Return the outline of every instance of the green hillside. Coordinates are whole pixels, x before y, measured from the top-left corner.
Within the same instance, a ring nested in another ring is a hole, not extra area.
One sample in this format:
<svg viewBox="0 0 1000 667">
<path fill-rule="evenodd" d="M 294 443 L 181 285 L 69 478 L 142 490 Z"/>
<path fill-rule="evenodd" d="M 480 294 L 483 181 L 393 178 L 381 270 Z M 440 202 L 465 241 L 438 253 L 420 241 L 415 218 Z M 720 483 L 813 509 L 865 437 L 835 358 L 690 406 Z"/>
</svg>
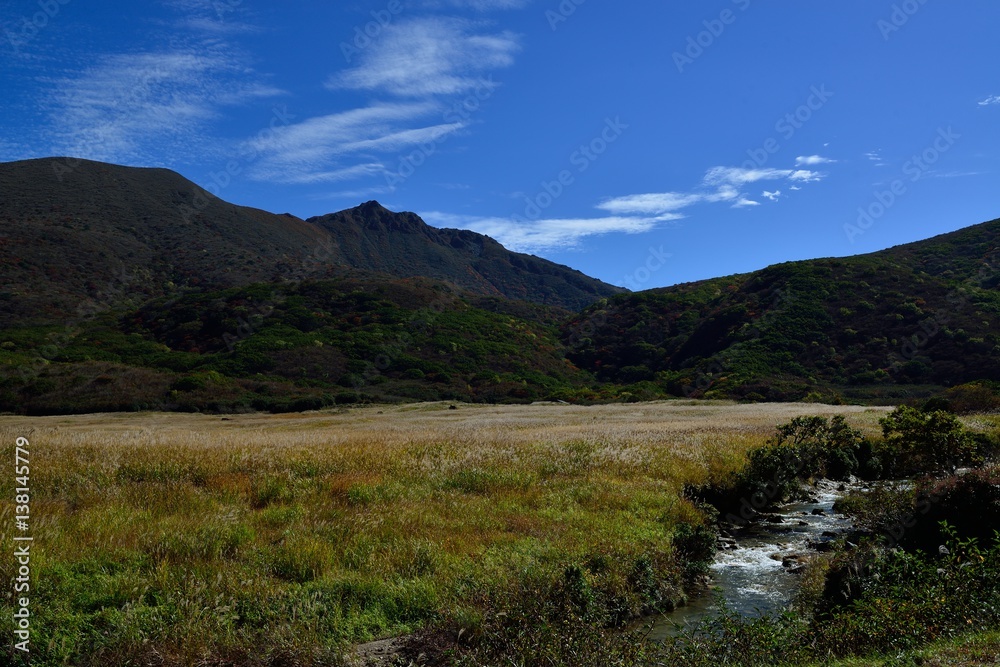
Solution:
<svg viewBox="0 0 1000 667">
<path fill-rule="evenodd" d="M 610 298 L 589 308 L 563 328 L 568 358 L 606 383 L 653 382 L 672 394 L 690 396 L 728 396 L 761 400 L 798 399 L 808 396 L 891 397 L 927 391 L 980 379 L 1000 380 L 1000 220 L 921 242 L 859 257 L 786 263 L 751 273 Z"/>
<path fill-rule="evenodd" d="M 523 401 L 591 393 L 592 378 L 572 366 L 564 357 L 553 317 L 569 315 L 527 303 L 510 302 L 477 296 L 428 279 L 367 281 L 343 280 L 259 285 L 154 300 L 126 313 L 107 313 L 68 329 L 52 326 L 8 329 L 0 333 L 0 411 L 51 413 L 147 409 L 233 411 L 314 409 L 342 402 L 420 400 Z"/>
</svg>

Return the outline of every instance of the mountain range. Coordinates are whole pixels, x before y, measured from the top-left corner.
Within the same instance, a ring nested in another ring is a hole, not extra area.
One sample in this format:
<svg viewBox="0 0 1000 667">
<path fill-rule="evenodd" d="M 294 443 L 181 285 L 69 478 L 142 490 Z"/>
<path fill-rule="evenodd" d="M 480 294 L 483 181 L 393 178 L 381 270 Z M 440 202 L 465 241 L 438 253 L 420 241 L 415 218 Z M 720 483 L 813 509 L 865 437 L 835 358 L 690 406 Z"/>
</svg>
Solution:
<svg viewBox="0 0 1000 667">
<path fill-rule="evenodd" d="M 375 202 L 307 220 L 229 204 L 174 172 L 56 158 L 0 164 L 0 411 L 43 413 L 147 409 L 202 410 L 295 410 L 368 400 L 576 401 L 635 400 L 672 396 L 737 398 L 747 400 L 840 400 L 890 402 L 931 396 L 969 383 L 992 396 L 1000 371 L 1000 220 L 864 256 L 785 263 L 756 272 L 633 293 L 544 259 L 509 251 L 492 239 L 472 231 L 430 228 L 414 213 L 393 213 Z"/>
<path fill-rule="evenodd" d="M 373 201 L 347 211 L 307 220 L 229 204 L 170 170 L 133 168 L 63 158 L 0 163 L 0 245 L 7 260 L 0 267 L 0 296 L 5 306 L 0 315 L 0 326 L 73 317 L 84 302 L 98 309 L 191 290 L 229 288 L 253 283 L 326 278 L 366 272 L 401 278 L 423 276 L 444 280 L 476 294 L 528 300 L 574 310 L 622 290 L 574 270 L 537 257 L 511 252 L 490 238 L 470 231 L 433 229 L 412 213 L 394 214 Z"/>
</svg>

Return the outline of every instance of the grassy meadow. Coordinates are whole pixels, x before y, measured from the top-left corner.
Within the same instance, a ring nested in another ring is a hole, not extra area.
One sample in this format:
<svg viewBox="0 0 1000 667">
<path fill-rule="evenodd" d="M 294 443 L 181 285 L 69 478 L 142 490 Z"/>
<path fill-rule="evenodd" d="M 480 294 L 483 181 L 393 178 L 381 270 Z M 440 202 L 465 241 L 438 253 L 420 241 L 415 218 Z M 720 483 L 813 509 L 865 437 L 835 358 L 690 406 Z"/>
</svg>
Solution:
<svg viewBox="0 0 1000 667">
<path fill-rule="evenodd" d="M 583 407 L 566 405 L 478 406 L 438 403 L 281 415 L 108 414 L 60 417 L 0 417 L 4 459 L 11 461 L 16 437 L 31 440 L 32 581 L 32 664 L 333 664 L 349 645 L 432 626 L 475 630 L 495 599 L 563 578 L 569 567 L 586 573 L 585 592 L 625 619 L 649 609 L 651 601 L 670 605 L 684 599 L 684 562 L 673 540 L 679 526 L 702 524 L 705 515 L 681 495 L 684 486 L 720 478 L 743 465 L 747 451 L 765 443 L 777 425 L 801 415 L 845 415 L 852 425 L 874 434 L 883 410 L 798 404 L 741 405 L 720 403 L 661 402 Z M 11 544 L 13 507 L 5 502 L 0 527 L 5 544 Z M 0 578 L 14 578 L 13 559 L 0 559 Z M 13 596 L 3 598 L 3 617 L 11 619 Z M 4 498 L 12 495 L 13 475 L 2 479 Z"/>
</svg>

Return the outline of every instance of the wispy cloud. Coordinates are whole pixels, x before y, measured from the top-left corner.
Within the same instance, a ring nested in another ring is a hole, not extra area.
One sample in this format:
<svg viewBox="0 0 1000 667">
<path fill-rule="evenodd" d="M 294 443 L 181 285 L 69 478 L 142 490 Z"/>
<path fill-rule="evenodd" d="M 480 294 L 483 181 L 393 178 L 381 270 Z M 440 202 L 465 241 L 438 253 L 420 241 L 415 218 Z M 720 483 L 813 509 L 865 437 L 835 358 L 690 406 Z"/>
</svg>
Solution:
<svg viewBox="0 0 1000 667">
<path fill-rule="evenodd" d="M 983 100 L 978 103 L 979 106 L 985 106 L 1000 105 L 1000 95 L 995 95 L 987 98 Z"/>
<path fill-rule="evenodd" d="M 800 156 L 796 158 L 796 167 L 807 166 L 814 166 L 837 162 L 834 160 L 817 155 L 812 155 L 810 156 Z"/>
<path fill-rule="evenodd" d="M 971 171 L 951 171 L 943 172 L 935 170 L 931 170 L 924 175 L 934 178 L 941 178 L 945 179 L 969 177 L 982 175 L 983 172 Z"/>
<path fill-rule="evenodd" d="M 707 185 L 721 185 L 726 184 L 736 187 L 741 187 L 748 184 L 761 181 L 780 180 L 786 179 L 794 181 L 811 182 L 822 180 L 826 174 L 809 170 L 777 169 L 772 168 L 764 169 L 759 168 L 751 169 L 740 167 L 714 167 L 707 172 L 704 180 Z"/>
<path fill-rule="evenodd" d="M 194 139 L 202 135 L 206 124 L 218 117 L 222 107 L 281 94 L 280 90 L 252 80 L 245 65 L 232 57 L 216 51 L 191 52 L 174 51 L 109 55 L 97 58 L 95 64 L 81 71 L 53 81 L 53 90 L 47 103 L 52 120 L 50 142 L 57 153 L 100 160 L 159 162 L 166 155 L 206 150 L 205 144 Z"/>
<path fill-rule="evenodd" d="M 531 221 L 519 221 L 507 218 L 464 216 L 432 211 L 420 214 L 422 218 L 430 224 L 439 227 L 469 229 L 490 236 L 508 248 L 520 252 L 538 252 L 571 248 L 578 245 L 584 238 L 612 233 L 636 234 L 651 231 L 662 220 L 655 218 L 646 218 L 614 216 L 588 219 L 542 219 Z"/>
<path fill-rule="evenodd" d="M 380 92 L 405 97 L 423 97 L 463 93 L 479 87 L 495 85 L 484 74 L 489 71 L 510 66 L 520 47 L 517 37 L 510 32 L 494 33 L 479 32 L 477 23 L 453 18 L 430 17 L 410 20 L 389 26 L 377 44 L 362 53 L 358 66 L 337 74 L 328 80 L 327 86 L 332 89 L 350 89 Z"/>
<path fill-rule="evenodd" d="M 702 189 L 690 192 L 671 192 L 630 195 L 609 199 L 598 204 L 596 208 L 618 215 L 635 215 L 658 216 L 670 215 L 675 219 L 682 217 L 681 211 L 697 204 L 708 203 L 729 202 L 735 208 L 759 205 L 757 201 L 748 198 L 741 190 L 745 185 L 765 181 L 789 181 L 793 183 L 808 183 L 822 180 L 826 175 L 815 171 L 796 169 L 752 169 L 719 166 L 709 169 L 704 176 Z M 763 196 L 775 202 L 782 194 L 779 189 L 775 192 L 764 191 Z"/>
<path fill-rule="evenodd" d="M 179 29 L 204 33 L 217 36 L 258 33 L 264 31 L 260 27 L 244 21 L 247 10 L 247 5 L 238 0 L 229 1 L 219 0 L 164 0 L 165 5 L 184 15 L 176 24 Z"/>
<path fill-rule="evenodd" d="M 731 186 L 724 185 L 713 192 L 696 192 L 686 193 L 672 192 L 631 195 L 609 199 L 598 204 L 597 208 L 617 215 L 645 215 L 654 216 L 661 220 L 683 218 L 679 211 L 700 203 L 709 203 L 738 200 L 740 196 L 739 190 Z"/>
<path fill-rule="evenodd" d="M 388 175 L 391 171 L 382 161 L 399 162 L 387 155 L 417 146 L 435 143 L 469 126 L 471 121 L 447 113 L 449 97 L 474 91 L 493 91 L 492 71 L 511 65 L 520 46 L 514 34 L 483 31 L 483 24 L 457 18 L 421 17 L 393 23 L 359 56 L 357 65 L 330 77 L 325 85 L 332 90 L 347 89 L 365 91 L 404 100 L 393 103 L 377 102 L 365 107 L 310 118 L 249 142 L 250 148 L 262 158 L 249 173 L 253 179 L 306 184 Z M 491 2 L 458 3 L 475 9 L 510 8 L 524 3 Z"/>
<path fill-rule="evenodd" d="M 618 215 L 646 215 L 659 216 L 673 213 L 681 209 L 686 208 L 704 200 L 704 195 L 689 193 L 668 192 L 631 195 L 606 200 L 597 205 L 597 208 Z"/>
<path fill-rule="evenodd" d="M 257 30 L 238 20 L 244 14 L 238 3 L 229 5 L 224 13 L 214 0 L 163 0 L 164 5 L 178 11 L 178 18 L 167 23 L 169 33 L 149 36 L 151 43 L 161 38 L 164 45 L 123 52 L 90 54 L 85 65 L 44 80 L 37 104 L 50 120 L 34 142 L 46 146 L 46 152 L 107 161 L 149 165 L 170 164 L 178 160 L 203 158 L 216 152 L 231 151 L 233 144 L 212 132 L 229 107 L 246 105 L 285 94 L 252 68 L 248 56 L 227 39 L 229 35 Z"/>
<path fill-rule="evenodd" d="M 413 103 L 382 104 L 314 118 L 279 128 L 248 142 L 247 152 L 260 156 L 258 162 L 250 171 L 250 176 L 257 180 L 304 184 L 341 181 L 386 173 L 381 160 L 371 158 L 371 154 L 388 153 L 423 143 L 436 141 L 462 128 L 461 122 L 405 127 L 438 111 L 437 106 L 429 101 Z M 355 164 L 345 164 L 345 159 L 353 156 L 362 160 Z"/>
<path fill-rule="evenodd" d="M 792 190 L 801 190 L 801 185 L 822 180 L 827 174 L 801 169 L 751 169 L 718 166 L 709 169 L 702 180 L 701 187 L 689 192 L 674 191 L 628 195 L 606 199 L 598 203 L 595 208 L 611 215 L 589 218 L 524 220 L 520 215 L 507 218 L 462 216 L 438 212 L 427 213 L 424 218 L 431 224 L 469 229 L 491 236 L 512 249 L 529 252 L 572 248 L 588 237 L 612 233 L 636 234 L 651 231 L 664 223 L 684 218 L 686 209 L 702 204 L 726 203 L 736 209 L 760 206 L 761 202 L 755 200 L 741 190 L 745 185 L 767 181 L 787 182 Z M 764 191 L 761 196 L 773 202 L 781 198 L 782 190 Z"/>
<path fill-rule="evenodd" d="M 352 190 L 346 190 L 307 195 L 308 199 L 315 201 L 338 200 L 351 200 L 360 201 L 372 197 L 388 194 L 392 191 L 390 187 L 372 187 Z"/>
<path fill-rule="evenodd" d="M 888 166 L 884 160 L 881 154 L 881 149 L 877 149 L 879 150 L 872 151 L 865 154 L 865 157 L 877 167 L 881 167 Z"/>
</svg>

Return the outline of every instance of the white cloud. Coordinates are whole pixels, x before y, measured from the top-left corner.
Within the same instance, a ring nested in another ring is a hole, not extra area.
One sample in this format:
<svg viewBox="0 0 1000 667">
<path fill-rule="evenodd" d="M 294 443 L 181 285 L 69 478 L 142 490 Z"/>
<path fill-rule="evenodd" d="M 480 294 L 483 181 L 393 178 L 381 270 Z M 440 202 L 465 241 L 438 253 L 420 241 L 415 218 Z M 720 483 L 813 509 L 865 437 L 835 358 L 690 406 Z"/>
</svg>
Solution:
<svg viewBox="0 0 1000 667">
<path fill-rule="evenodd" d="M 817 182 L 826 177 L 826 174 L 808 170 L 797 170 L 788 175 L 789 180 L 804 182 Z"/>
<path fill-rule="evenodd" d="M 120 54 L 101 57 L 90 67 L 72 76 L 54 81 L 54 89 L 47 103 L 52 120 L 50 137 L 53 151 L 74 156 L 107 161 L 158 163 L 170 155 L 204 153 L 211 149 L 202 138 L 206 124 L 218 117 L 223 107 L 281 94 L 280 90 L 253 81 L 252 72 L 241 62 L 216 50 Z"/>
<path fill-rule="evenodd" d="M 995 95 L 987 98 L 983 100 L 978 103 L 979 106 L 985 106 L 1000 105 L 1000 96 Z"/>
<path fill-rule="evenodd" d="M 596 208 L 618 215 L 639 215 L 654 216 L 660 219 L 679 219 L 684 216 L 677 212 L 699 203 L 712 203 L 737 200 L 740 195 L 738 189 L 729 185 L 722 185 L 714 191 L 685 193 L 673 192 L 631 195 L 609 199 L 598 204 Z"/>
<path fill-rule="evenodd" d="M 251 149 L 265 157 L 250 172 L 252 178 L 294 183 L 326 182 L 391 173 L 376 156 L 408 150 L 415 146 L 437 142 L 469 126 L 469 121 L 448 118 L 444 96 L 494 90 L 492 70 L 511 65 L 519 48 L 518 39 L 510 33 L 484 33 L 481 23 L 454 18 L 428 17 L 405 20 L 389 25 L 375 42 L 359 54 L 357 65 L 329 78 L 327 88 L 369 91 L 415 100 L 407 103 L 377 103 L 361 108 L 313 118 L 276 130 L 272 135 L 249 142 Z M 479 1 L 457 3 L 477 10 L 513 8 L 522 2 Z M 400 159 L 390 158 L 390 167 Z M 438 123 L 429 117 L 438 115 Z M 350 160 L 362 162 L 353 166 Z"/>
<path fill-rule="evenodd" d="M 826 176 L 822 173 L 806 170 L 788 170 L 769 168 L 748 169 L 741 167 L 714 167 L 705 174 L 704 183 L 711 185 L 727 185 L 738 188 L 748 184 L 763 181 L 787 179 L 806 182 L 819 181 Z"/>
<path fill-rule="evenodd" d="M 267 180 L 298 183 L 303 184 L 339 182 L 369 176 L 382 174 L 386 168 L 380 161 L 325 171 L 310 171 L 299 174 L 284 173 L 275 175 Z"/>
<path fill-rule="evenodd" d="M 253 179 L 291 183 L 332 182 L 383 174 L 387 171 L 380 161 L 367 157 L 374 153 L 389 153 L 425 143 L 437 141 L 465 126 L 458 123 L 436 124 L 413 128 L 403 126 L 415 123 L 438 110 L 437 106 L 429 102 L 401 104 L 382 104 L 309 119 L 276 129 L 247 142 L 246 151 L 261 158 L 249 173 Z M 363 160 L 358 164 L 344 164 L 347 158 Z"/>
<path fill-rule="evenodd" d="M 395 151 L 419 144 L 426 144 L 435 142 L 452 133 L 464 127 L 464 123 L 447 123 L 432 126 L 412 129 L 402 130 L 373 138 L 362 139 L 345 143 L 342 147 L 343 152 L 374 151 L 388 152 Z"/>
<path fill-rule="evenodd" d="M 817 155 L 812 155 L 810 156 L 800 156 L 796 158 L 796 167 L 805 166 L 814 166 L 822 164 L 833 163 L 837 161 Z"/>
<path fill-rule="evenodd" d="M 801 184 L 822 180 L 827 174 L 801 169 L 750 169 L 720 166 L 709 169 L 704 176 L 702 188 L 694 191 L 633 194 L 603 200 L 595 207 L 611 215 L 593 218 L 525 220 L 522 215 L 509 218 L 462 216 L 438 212 L 427 213 L 424 217 L 429 223 L 440 226 L 470 229 L 493 237 L 509 248 L 527 252 L 533 252 L 574 247 L 585 237 L 612 233 L 644 233 L 656 228 L 660 223 L 683 218 L 683 211 L 693 205 L 725 202 L 736 209 L 760 206 L 761 202 L 752 199 L 741 190 L 746 185 L 763 181 L 787 181 L 791 190 L 801 190 Z M 777 202 L 782 195 L 781 189 L 763 191 L 761 197 Z"/>
<path fill-rule="evenodd" d="M 671 213 L 703 201 L 706 197 L 700 194 L 668 192 L 632 195 L 610 199 L 598 204 L 596 208 L 618 215 L 651 215 L 656 216 Z"/>
<path fill-rule="evenodd" d="M 213 0 L 163 0 L 163 4 L 183 15 L 168 23 L 170 47 L 90 56 L 85 67 L 43 82 L 51 85 L 37 105 L 47 113 L 50 121 L 35 143 L 46 144 L 47 152 L 108 161 L 149 165 L 170 164 L 180 159 L 204 159 L 218 153 L 220 160 L 233 153 L 233 142 L 213 136 L 211 130 L 228 106 L 245 105 L 286 93 L 268 83 L 249 65 L 249 56 L 225 40 L 227 35 L 258 30 L 237 20 L 244 13 L 240 3 L 224 5 Z"/>
<path fill-rule="evenodd" d="M 246 5 L 239 1 L 231 2 L 216 0 L 165 0 L 163 4 L 186 15 L 176 23 L 178 29 L 208 34 L 214 36 L 258 33 L 262 31 L 260 27 L 246 23 L 241 20 L 248 12 Z M 185 36 L 175 33 L 170 36 L 176 40 L 182 40 Z"/>
<path fill-rule="evenodd" d="M 881 155 L 881 149 L 877 149 L 879 150 L 872 151 L 865 154 L 865 157 L 876 166 L 879 167 L 888 166 Z"/>
<path fill-rule="evenodd" d="M 484 74 L 489 71 L 510 66 L 514 61 L 514 54 L 520 49 L 517 37 L 508 32 L 489 34 L 476 31 L 477 23 L 453 18 L 421 18 L 390 25 L 378 41 L 361 54 L 359 66 L 331 77 L 327 82 L 328 88 L 376 91 L 407 97 L 420 97 L 457 94 L 484 87 L 492 88 L 495 84 Z"/>
<path fill-rule="evenodd" d="M 339 191 L 307 195 L 308 199 L 315 201 L 338 200 L 347 200 L 364 201 L 371 198 L 391 193 L 391 188 L 387 187 L 372 187 L 353 190 Z"/>
<path fill-rule="evenodd" d="M 647 218 L 614 216 L 589 219 L 542 219 L 531 221 L 520 221 L 508 218 L 464 216 L 438 212 L 421 213 L 424 220 L 433 226 L 468 229 L 490 236 L 509 249 L 521 252 L 537 252 L 570 248 L 577 246 L 579 242 L 588 237 L 614 233 L 638 234 L 650 231 L 661 221 L 656 218 Z"/>
<path fill-rule="evenodd" d="M 946 179 L 955 178 L 961 178 L 982 175 L 982 172 L 970 171 L 954 171 L 942 172 L 935 170 L 931 170 L 925 174 L 933 178 L 942 178 Z"/>
<path fill-rule="evenodd" d="M 614 215 L 658 217 L 662 220 L 683 218 L 681 211 L 697 204 L 727 202 L 734 208 L 742 208 L 760 205 L 758 201 L 749 198 L 740 190 L 746 185 L 763 181 L 790 181 L 795 184 L 821 181 L 827 175 L 816 171 L 797 169 L 753 169 L 719 166 L 707 170 L 702 183 L 712 189 L 689 192 L 670 192 L 629 195 L 608 199 L 598 204 L 597 208 Z M 781 190 L 765 191 L 761 196 L 776 202 L 781 196 Z M 800 185 L 791 185 L 792 190 L 800 190 Z"/>
<path fill-rule="evenodd" d="M 741 193 L 737 188 L 730 185 L 722 185 L 713 193 L 704 195 L 704 201 L 709 203 L 726 202 L 738 199 Z"/>
</svg>

